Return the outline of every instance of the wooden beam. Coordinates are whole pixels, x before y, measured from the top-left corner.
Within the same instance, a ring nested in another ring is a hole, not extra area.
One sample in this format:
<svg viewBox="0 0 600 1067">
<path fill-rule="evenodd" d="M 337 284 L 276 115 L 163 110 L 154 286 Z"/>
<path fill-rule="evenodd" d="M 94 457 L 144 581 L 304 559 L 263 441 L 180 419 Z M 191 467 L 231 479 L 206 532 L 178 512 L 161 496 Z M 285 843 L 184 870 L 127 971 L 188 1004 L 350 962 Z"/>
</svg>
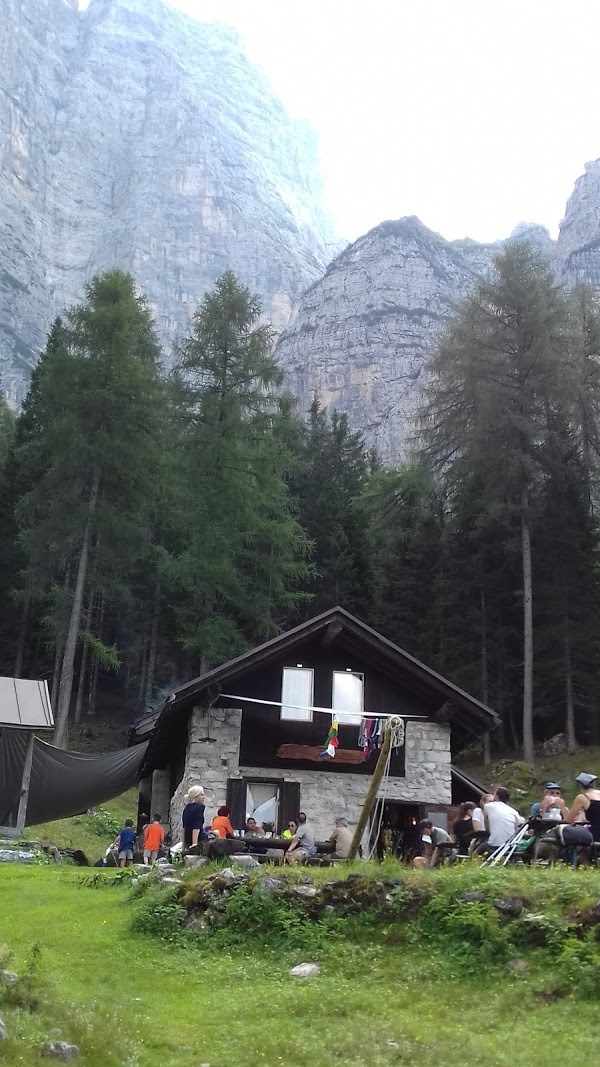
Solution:
<svg viewBox="0 0 600 1067">
<path fill-rule="evenodd" d="M 330 647 L 334 640 L 339 636 L 343 629 L 343 625 L 340 621 L 336 621 L 330 623 L 325 630 L 320 642 L 320 647 L 325 649 Z"/>
<path fill-rule="evenodd" d="M 25 827 L 30 782 L 32 767 L 32 763 L 35 737 L 33 731 L 29 731 L 24 762 L 22 779 L 20 796 L 17 815 L 17 829 L 20 835 Z"/>
</svg>

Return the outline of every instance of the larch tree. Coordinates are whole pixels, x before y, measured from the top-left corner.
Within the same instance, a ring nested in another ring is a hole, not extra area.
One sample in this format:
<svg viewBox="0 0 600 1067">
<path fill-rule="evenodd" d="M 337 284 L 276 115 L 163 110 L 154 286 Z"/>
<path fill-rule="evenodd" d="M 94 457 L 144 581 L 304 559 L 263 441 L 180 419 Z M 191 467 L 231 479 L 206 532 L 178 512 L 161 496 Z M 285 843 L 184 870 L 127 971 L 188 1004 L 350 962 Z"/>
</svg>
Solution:
<svg viewBox="0 0 600 1067">
<path fill-rule="evenodd" d="M 557 286 L 549 268 L 523 243 L 510 244 L 496 260 L 494 279 L 479 285 L 471 298 L 467 299 L 439 344 L 429 366 L 430 382 L 423 420 L 428 455 L 441 472 L 451 493 L 454 479 L 464 468 L 464 462 L 484 459 L 489 488 L 496 500 L 517 511 L 521 533 L 523 632 L 523 702 L 522 731 L 524 759 L 532 764 L 534 756 L 533 712 L 533 598 L 531 547 L 531 492 L 539 473 L 539 453 L 548 433 L 548 412 L 555 402 L 565 403 L 573 390 L 573 370 L 570 376 L 571 338 L 566 299 Z"/>
<path fill-rule="evenodd" d="M 49 563 L 57 572 L 66 568 L 65 597 L 67 604 L 60 650 L 60 676 L 55 713 L 55 745 L 66 747 L 77 650 L 91 581 L 115 588 L 137 557 L 147 536 L 148 516 L 156 491 L 155 474 L 158 458 L 157 426 L 160 420 L 162 388 L 158 370 L 158 348 L 149 311 L 137 294 L 131 277 L 117 270 L 95 278 L 87 288 L 85 302 L 67 314 L 60 338 L 60 357 L 50 361 L 44 379 L 44 404 L 49 418 L 28 448 L 36 457 L 40 476 L 18 503 L 22 543 L 30 571 L 46 581 Z"/>
</svg>

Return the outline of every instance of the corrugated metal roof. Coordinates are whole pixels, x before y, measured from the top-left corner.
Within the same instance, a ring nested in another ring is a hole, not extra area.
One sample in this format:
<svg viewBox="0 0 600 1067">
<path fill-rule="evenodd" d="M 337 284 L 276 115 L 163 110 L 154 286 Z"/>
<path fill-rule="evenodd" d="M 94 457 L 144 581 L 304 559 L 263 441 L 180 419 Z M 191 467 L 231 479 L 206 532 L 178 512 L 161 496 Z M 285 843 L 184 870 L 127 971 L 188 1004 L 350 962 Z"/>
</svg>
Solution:
<svg viewBox="0 0 600 1067">
<path fill-rule="evenodd" d="M 54 726 L 54 722 L 47 685 L 45 681 L 14 678 L 0 677 L 0 726 L 15 728 L 43 730 L 50 729 Z"/>
</svg>

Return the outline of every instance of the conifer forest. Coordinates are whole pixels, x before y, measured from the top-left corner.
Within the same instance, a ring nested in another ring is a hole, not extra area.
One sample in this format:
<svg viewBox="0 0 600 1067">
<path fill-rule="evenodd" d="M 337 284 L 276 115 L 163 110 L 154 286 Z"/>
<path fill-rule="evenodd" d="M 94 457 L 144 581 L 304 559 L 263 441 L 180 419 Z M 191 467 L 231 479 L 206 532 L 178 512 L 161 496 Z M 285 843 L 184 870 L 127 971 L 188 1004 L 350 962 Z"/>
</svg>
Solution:
<svg viewBox="0 0 600 1067">
<path fill-rule="evenodd" d="M 67 745 L 71 723 L 102 715 L 107 693 L 118 699 L 125 725 L 146 708 L 159 705 L 176 685 L 332 605 L 339 604 L 497 710 L 504 725 L 489 745 L 521 751 L 531 763 L 535 741 L 563 731 L 570 744 L 600 742 L 598 680 L 600 565 L 598 510 L 600 455 L 600 303 L 590 288 L 564 289 L 525 242 L 506 245 L 492 273 L 458 308 L 430 356 L 419 415 L 411 429 L 412 448 L 403 466 L 386 469 L 341 411 L 323 409 L 316 399 L 306 417 L 297 410 L 273 353 L 274 337 L 256 298 L 229 273 L 204 298 L 175 354 L 161 352 L 148 308 L 130 276 L 115 270 L 93 279 L 82 302 L 53 323 L 20 414 L 0 402 L 0 674 L 47 678 L 56 720 L 55 744 Z"/>
</svg>

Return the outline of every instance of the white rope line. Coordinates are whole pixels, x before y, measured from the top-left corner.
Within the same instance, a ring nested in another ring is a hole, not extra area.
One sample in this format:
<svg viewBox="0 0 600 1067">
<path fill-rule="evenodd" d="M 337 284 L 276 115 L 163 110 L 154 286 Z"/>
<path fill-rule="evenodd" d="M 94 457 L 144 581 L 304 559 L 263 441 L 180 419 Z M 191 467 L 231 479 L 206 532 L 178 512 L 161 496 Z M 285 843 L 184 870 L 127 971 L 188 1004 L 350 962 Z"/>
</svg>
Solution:
<svg viewBox="0 0 600 1067">
<path fill-rule="evenodd" d="M 220 693 L 218 698 L 231 699 L 263 705 L 289 708 L 293 710 L 322 712 L 333 716 L 351 714 L 360 714 L 361 718 L 372 718 L 389 719 L 396 718 L 404 720 L 415 720 L 424 721 L 428 718 L 424 716 L 400 714 L 396 712 L 376 712 L 364 711 L 359 713 L 350 712 L 317 706 L 294 705 L 287 702 L 267 700 L 249 697 L 238 694 L 230 694 Z M 345 725 L 342 719 L 341 725 Z"/>
</svg>

